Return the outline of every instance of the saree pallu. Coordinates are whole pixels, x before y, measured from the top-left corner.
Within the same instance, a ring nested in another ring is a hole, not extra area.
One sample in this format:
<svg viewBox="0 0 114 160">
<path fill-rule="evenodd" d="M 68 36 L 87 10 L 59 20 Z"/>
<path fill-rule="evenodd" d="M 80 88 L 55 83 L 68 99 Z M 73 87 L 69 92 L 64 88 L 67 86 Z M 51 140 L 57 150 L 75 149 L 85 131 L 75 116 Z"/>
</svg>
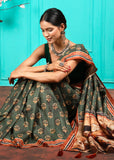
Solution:
<svg viewBox="0 0 114 160">
<path fill-rule="evenodd" d="M 71 125 L 73 129 L 72 131 L 65 142 L 61 148 L 61 149 L 71 151 L 84 151 L 82 152 L 90 151 L 95 153 L 96 152 L 114 152 L 114 100 L 109 93 L 95 72 L 97 70 L 88 52 L 83 45 L 77 45 L 76 47 L 76 51 L 73 52 L 65 56 L 60 60 L 65 61 L 76 59 L 74 60 L 79 59 L 85 61 L 87 65 L 86 68 L 87 66 L 85 73 L 85 78 L 80 87 L 76 84 L 72 85 L 72 87 L 80 89 L 81 95 L 80 93 L 79 103 L 77 107 L 76 115 L 74 119 L 72 120 Z"/>
<path fill-rule="evenodd" d="M 59 146 L 62 150 L 75 151 L 84 151 L 114 152 L 114 143 L 113 139 L 114 135 L 114 101 L 108 93 L 106 89 L 96 74 L 96 68 L 91 58 L 86 50 L 83 45 L 75 45 L 66 52 L 60 59 L 62 61 L 66 61 L 76 59 L 80 59 L 86 63 L 86 71 L 84 74 L 84 79 L 78 83 L 70 84 L 68 77 L 59 83 L 53 83 L 49 84 L 37 82 L 32 80 L 24 79 L 19 79 L 12 89 L 10 94 L 7 98 L 3 106 L 0 110 L 0 144 L 5 145 L 23 148 L 34 147 L 32 146 L 44 147 L 42 146 L 54 147 Z"/>
</svg>

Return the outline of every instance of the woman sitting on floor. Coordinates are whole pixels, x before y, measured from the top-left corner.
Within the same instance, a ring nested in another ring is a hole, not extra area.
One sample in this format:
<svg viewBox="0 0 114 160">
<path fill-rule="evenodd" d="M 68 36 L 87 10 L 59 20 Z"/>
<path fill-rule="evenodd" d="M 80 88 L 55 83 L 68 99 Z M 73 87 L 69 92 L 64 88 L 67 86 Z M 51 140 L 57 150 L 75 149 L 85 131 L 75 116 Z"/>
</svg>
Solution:
<svg viewBox="0 0 114 160">
<path fill-rule="evenodd" d="M 42 32 L 48 43 L 40 46 L 33 52 L 31 56 L 24 61 L 21 65 L 12 72 L 9 78 L 9 83 L 13 84 L 15 79 L 18 79 L 17 83 L 13 87 L 10 94 L 6 100 L 3 106 L 0 110 L 0 144 L 24 148 L 36 146 L 40 147 L 43 146 L 47 146 L 51 147 L 58 146 L 64 150 L 75 151 L 114 152 L 114 141 L 112 140 L 114 136 L 114 102 L 105 88 L 102 82 L 101 82 L 96 74 L 96 68 L 88 52 L 85 48 L 83 44 L 76 44 L 65 38 L 66 20 L 62 12 L 54 7 L 45 11 L 40 20 L 40 24 Z M 46 58 L 47 64 L 45 65 L 33 67 L 34 64 L 42 58 Z"/>
</svg>

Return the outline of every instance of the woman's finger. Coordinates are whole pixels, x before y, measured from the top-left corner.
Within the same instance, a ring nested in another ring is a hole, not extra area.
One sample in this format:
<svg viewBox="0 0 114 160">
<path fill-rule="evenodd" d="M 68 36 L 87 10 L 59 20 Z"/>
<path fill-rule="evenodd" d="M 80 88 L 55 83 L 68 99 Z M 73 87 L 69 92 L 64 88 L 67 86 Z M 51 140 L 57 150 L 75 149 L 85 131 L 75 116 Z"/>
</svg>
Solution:
<svg viewBox="0 0 114 160">
<path fill-rule="evenodd" d="M 64 65 L 64 68 L 68 69 L 72 69 L 71 68 L 67 63 L 67 61 Z"/>
<path fill-rule="evenodd" d="M 9 84 L 11 84 L 11 78 L 9 76 L 9 80 L 8 78 L 9 81 Z"/>
<path fill-rule="evenodd" d="M 14 84 L 14 79 L 12 79 L 11 82 L 11 84 Z"/>
<path fill-rule="evenodd" d="M 60 62 L 62 61 L 58 62 L 59 67 L 61 67 L 67 69 L 71 69 L 71 68 L 68 64 L 67 66 L 67 62 Z"/>
<path fill-rule="evenodd" d="M 9 84 L 14 84 L 14 79 L 9 77 L 8 80 L 9 80 Z"/>
<path fill-rule="evenodd" d="M 57 70 L 65 72 L 68 72 L 72 69 L 68 67 L 67 68 L 63 67 L 62 67 L 58 67 Z"/>
</svg>

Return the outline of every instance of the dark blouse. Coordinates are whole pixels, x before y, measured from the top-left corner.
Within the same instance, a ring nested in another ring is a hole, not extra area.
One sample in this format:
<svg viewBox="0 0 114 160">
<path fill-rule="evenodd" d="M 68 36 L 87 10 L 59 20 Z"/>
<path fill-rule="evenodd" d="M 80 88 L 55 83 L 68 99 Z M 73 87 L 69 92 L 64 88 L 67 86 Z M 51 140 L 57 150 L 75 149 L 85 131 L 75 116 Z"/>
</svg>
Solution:
<svg viewBox="0 0 114 160">
<path fill-rule="evenodd" d="M 83 81 L 85 78 L 86 66 L 86 62 L 84 61 L 79 62 L 78 64 L 73 71 L 69 74 L 70 84 L 77 83 Z M 51 63 L 51 57 L 50 56 L 48 44 L 45 44 L 45 53 L 46 61 L 47 63 Z"/>
</svg>

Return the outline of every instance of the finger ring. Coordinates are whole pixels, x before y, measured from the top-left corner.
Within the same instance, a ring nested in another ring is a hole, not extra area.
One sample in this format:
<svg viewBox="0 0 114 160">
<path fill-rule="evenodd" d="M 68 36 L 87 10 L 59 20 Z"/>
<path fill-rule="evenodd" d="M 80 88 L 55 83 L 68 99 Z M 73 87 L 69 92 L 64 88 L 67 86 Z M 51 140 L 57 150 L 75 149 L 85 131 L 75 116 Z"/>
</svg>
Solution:
<svg viewBox="0 0 114 160">
<path fill-rule="evenodd" d="M 59 65 L 59 66 L 63 67 L 64 66 L 64 62 L 60 62 Z"/>
</svg>

